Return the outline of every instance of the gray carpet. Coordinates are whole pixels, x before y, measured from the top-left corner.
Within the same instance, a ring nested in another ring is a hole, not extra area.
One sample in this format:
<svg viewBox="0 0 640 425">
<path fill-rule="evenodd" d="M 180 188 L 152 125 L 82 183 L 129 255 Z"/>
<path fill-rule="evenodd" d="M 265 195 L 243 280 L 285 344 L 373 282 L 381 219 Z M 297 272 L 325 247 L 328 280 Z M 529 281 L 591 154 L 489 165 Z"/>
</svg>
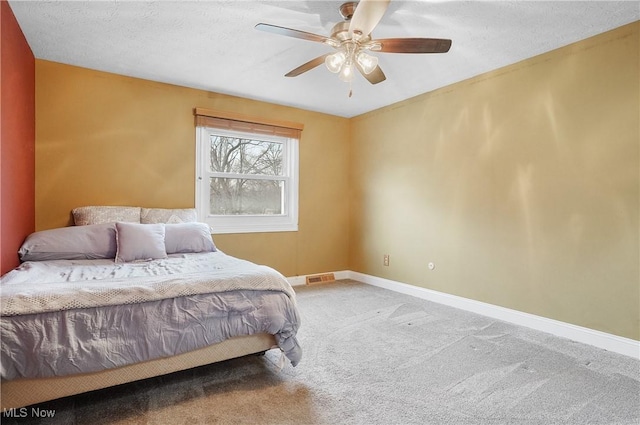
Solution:
<svg viewBox="0 0 640 425">
<path fill-rule="evenodd" d="M 38 423 L 55 424 L 365 424 L 418 424 L 617 425 L 640 424 L 640 362 L 631 358 L 430 302 L 351 281 L 296 288 L 303 322 L 298 336 L 305 354 L 296 369 L 287 364 L 279 371 L 280 352 L 273 350 L 262 356 L 251 356 L 43 404 L 35 407 L 57 410 L 54 419 L 43 419 Z M 26 423 L 14 418 L 3 418 L 2 424 Z"/>
</svg>

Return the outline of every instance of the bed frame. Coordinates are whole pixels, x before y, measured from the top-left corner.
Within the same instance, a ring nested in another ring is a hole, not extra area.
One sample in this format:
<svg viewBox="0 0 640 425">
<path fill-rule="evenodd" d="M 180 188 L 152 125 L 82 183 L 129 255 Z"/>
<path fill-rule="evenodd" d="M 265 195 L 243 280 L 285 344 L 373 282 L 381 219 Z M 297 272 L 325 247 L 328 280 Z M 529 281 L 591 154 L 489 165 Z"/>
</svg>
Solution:
<svg viewBox="0 0 640 425">
<path fill-rule="evenodd" d="M 1 396 L 0 401 L 1 409 L 17 408 L 95 390 L 148 378 L 247 355 L 263 352 L 277 347 L 275 339 L 273 335 L 261 333 L 256 335 L 235 337 L 217 344 L 171 357 L 152 360 L 116 368 L 90 373 L 72 375 L 64 377 L 56 377 L 32 379 L 20 379 L 0 382 L 0 388 Z"/>
</svg>

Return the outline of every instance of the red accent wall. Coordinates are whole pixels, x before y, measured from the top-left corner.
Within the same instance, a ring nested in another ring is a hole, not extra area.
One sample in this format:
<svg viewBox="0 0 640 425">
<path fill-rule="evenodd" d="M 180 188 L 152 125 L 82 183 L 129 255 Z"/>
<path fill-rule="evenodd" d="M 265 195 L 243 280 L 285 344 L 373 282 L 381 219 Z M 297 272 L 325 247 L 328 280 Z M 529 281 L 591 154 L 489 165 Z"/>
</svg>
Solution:
<svg viewBox="0 0 640 425">
<path fill-rule="evenodd" d="M 7 1 L 0 2 L 0 32 L 1 36 L 0 49 L 0 275 L 19 265 L 17 251 L 27 235 L 35 230 L 35 58 Z"/>
</svg>

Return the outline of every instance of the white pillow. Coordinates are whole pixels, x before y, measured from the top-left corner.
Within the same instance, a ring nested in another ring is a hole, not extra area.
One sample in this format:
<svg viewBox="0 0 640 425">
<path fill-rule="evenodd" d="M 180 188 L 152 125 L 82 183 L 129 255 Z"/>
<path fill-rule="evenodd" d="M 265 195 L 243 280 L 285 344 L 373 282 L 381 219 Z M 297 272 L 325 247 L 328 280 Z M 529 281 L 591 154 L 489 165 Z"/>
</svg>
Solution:
<svg viewBox="0 0 640 425">
<path fill-rule="evenodd" d="M 75 225 L 79 226 L 82 225 L 101 224 L 105 223 L 128 222 L 140 223 L 141 207 L 117 206 L 85 206 L 74 208 L 72 211 Z"/>
<path fill-rule="evenodd" d="M 190 223 L 165 224 L 165 246 L 167 254 L 184 253 L 212 252 L 217 250 L 212 239 L 210 230 L 208 224 L 197 222 Z"/>
<path fill-rule="evenodd" d="M 139 260 L 148 260 L 166 258 L 167 256 L 165 245 L 165 229 L 164 224 L 143 224 L 123 222 L 116 222 L 116 237 L 117 249 L 115 262 L 129 262 Z"/>
<path fill-rule="evenodd" d="M 148 208 L 141 208 L 140 217 L 140 223 L 178 223 L 197 222 L 197 212 L 196 208 L 178 209 Z"/>
</svg>

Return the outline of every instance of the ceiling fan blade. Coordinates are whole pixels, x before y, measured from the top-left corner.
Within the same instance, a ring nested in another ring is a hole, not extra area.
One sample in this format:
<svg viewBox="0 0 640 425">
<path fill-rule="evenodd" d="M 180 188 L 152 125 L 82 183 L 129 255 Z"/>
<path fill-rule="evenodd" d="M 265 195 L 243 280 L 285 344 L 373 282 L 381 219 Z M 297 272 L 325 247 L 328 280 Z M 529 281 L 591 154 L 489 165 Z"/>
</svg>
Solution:
<svg viewBox="0 0 640 425">
<path fill-rule="evenodd" d="M 354 12 L 350 22 L 349 29 L 349 34 L 359 34 L 363 36 L 368 36 L 380 21 L 387 9 L 389 5 L 390 0 L 360 0 Z"/>
<path fill-rule="evenodd" d="M 320 42 L 324 42 L 329 39 L 327 37 L 311 33 L 288 28 L 269 24 L 262 23 L 258 23 L 255 27 L 255 29 L 266 32 L 297 38 L 306 40 L 311 41 Z"/>
<path fill-rule="evenodd" d="M 314 68 L 324 63 L 326 58 L 330 53 L 326 54 L 311 60 L 304 64 L 294 69 L 285 75 L 287 77 L 293 77 L 297 76 Z"/>
<path fill-rule="evenodd" d="M 385 75 L 378 65 L 370 74 L 366 74 L 363 69 L 358 62 L 355 62 L 357 68 L 364 77 L 372 84 L 377 84 L 387 79 Z"/>
<path fill-rule="evenodd" d="M 420 38 L 392 38 L 388 39 L 379 39 L 374 41 L 381 44 L 381 48 L 376 51 L 394 53 L 445 53 L 449 51 L 452 41 L 448 39 Z"/>
</svg>

